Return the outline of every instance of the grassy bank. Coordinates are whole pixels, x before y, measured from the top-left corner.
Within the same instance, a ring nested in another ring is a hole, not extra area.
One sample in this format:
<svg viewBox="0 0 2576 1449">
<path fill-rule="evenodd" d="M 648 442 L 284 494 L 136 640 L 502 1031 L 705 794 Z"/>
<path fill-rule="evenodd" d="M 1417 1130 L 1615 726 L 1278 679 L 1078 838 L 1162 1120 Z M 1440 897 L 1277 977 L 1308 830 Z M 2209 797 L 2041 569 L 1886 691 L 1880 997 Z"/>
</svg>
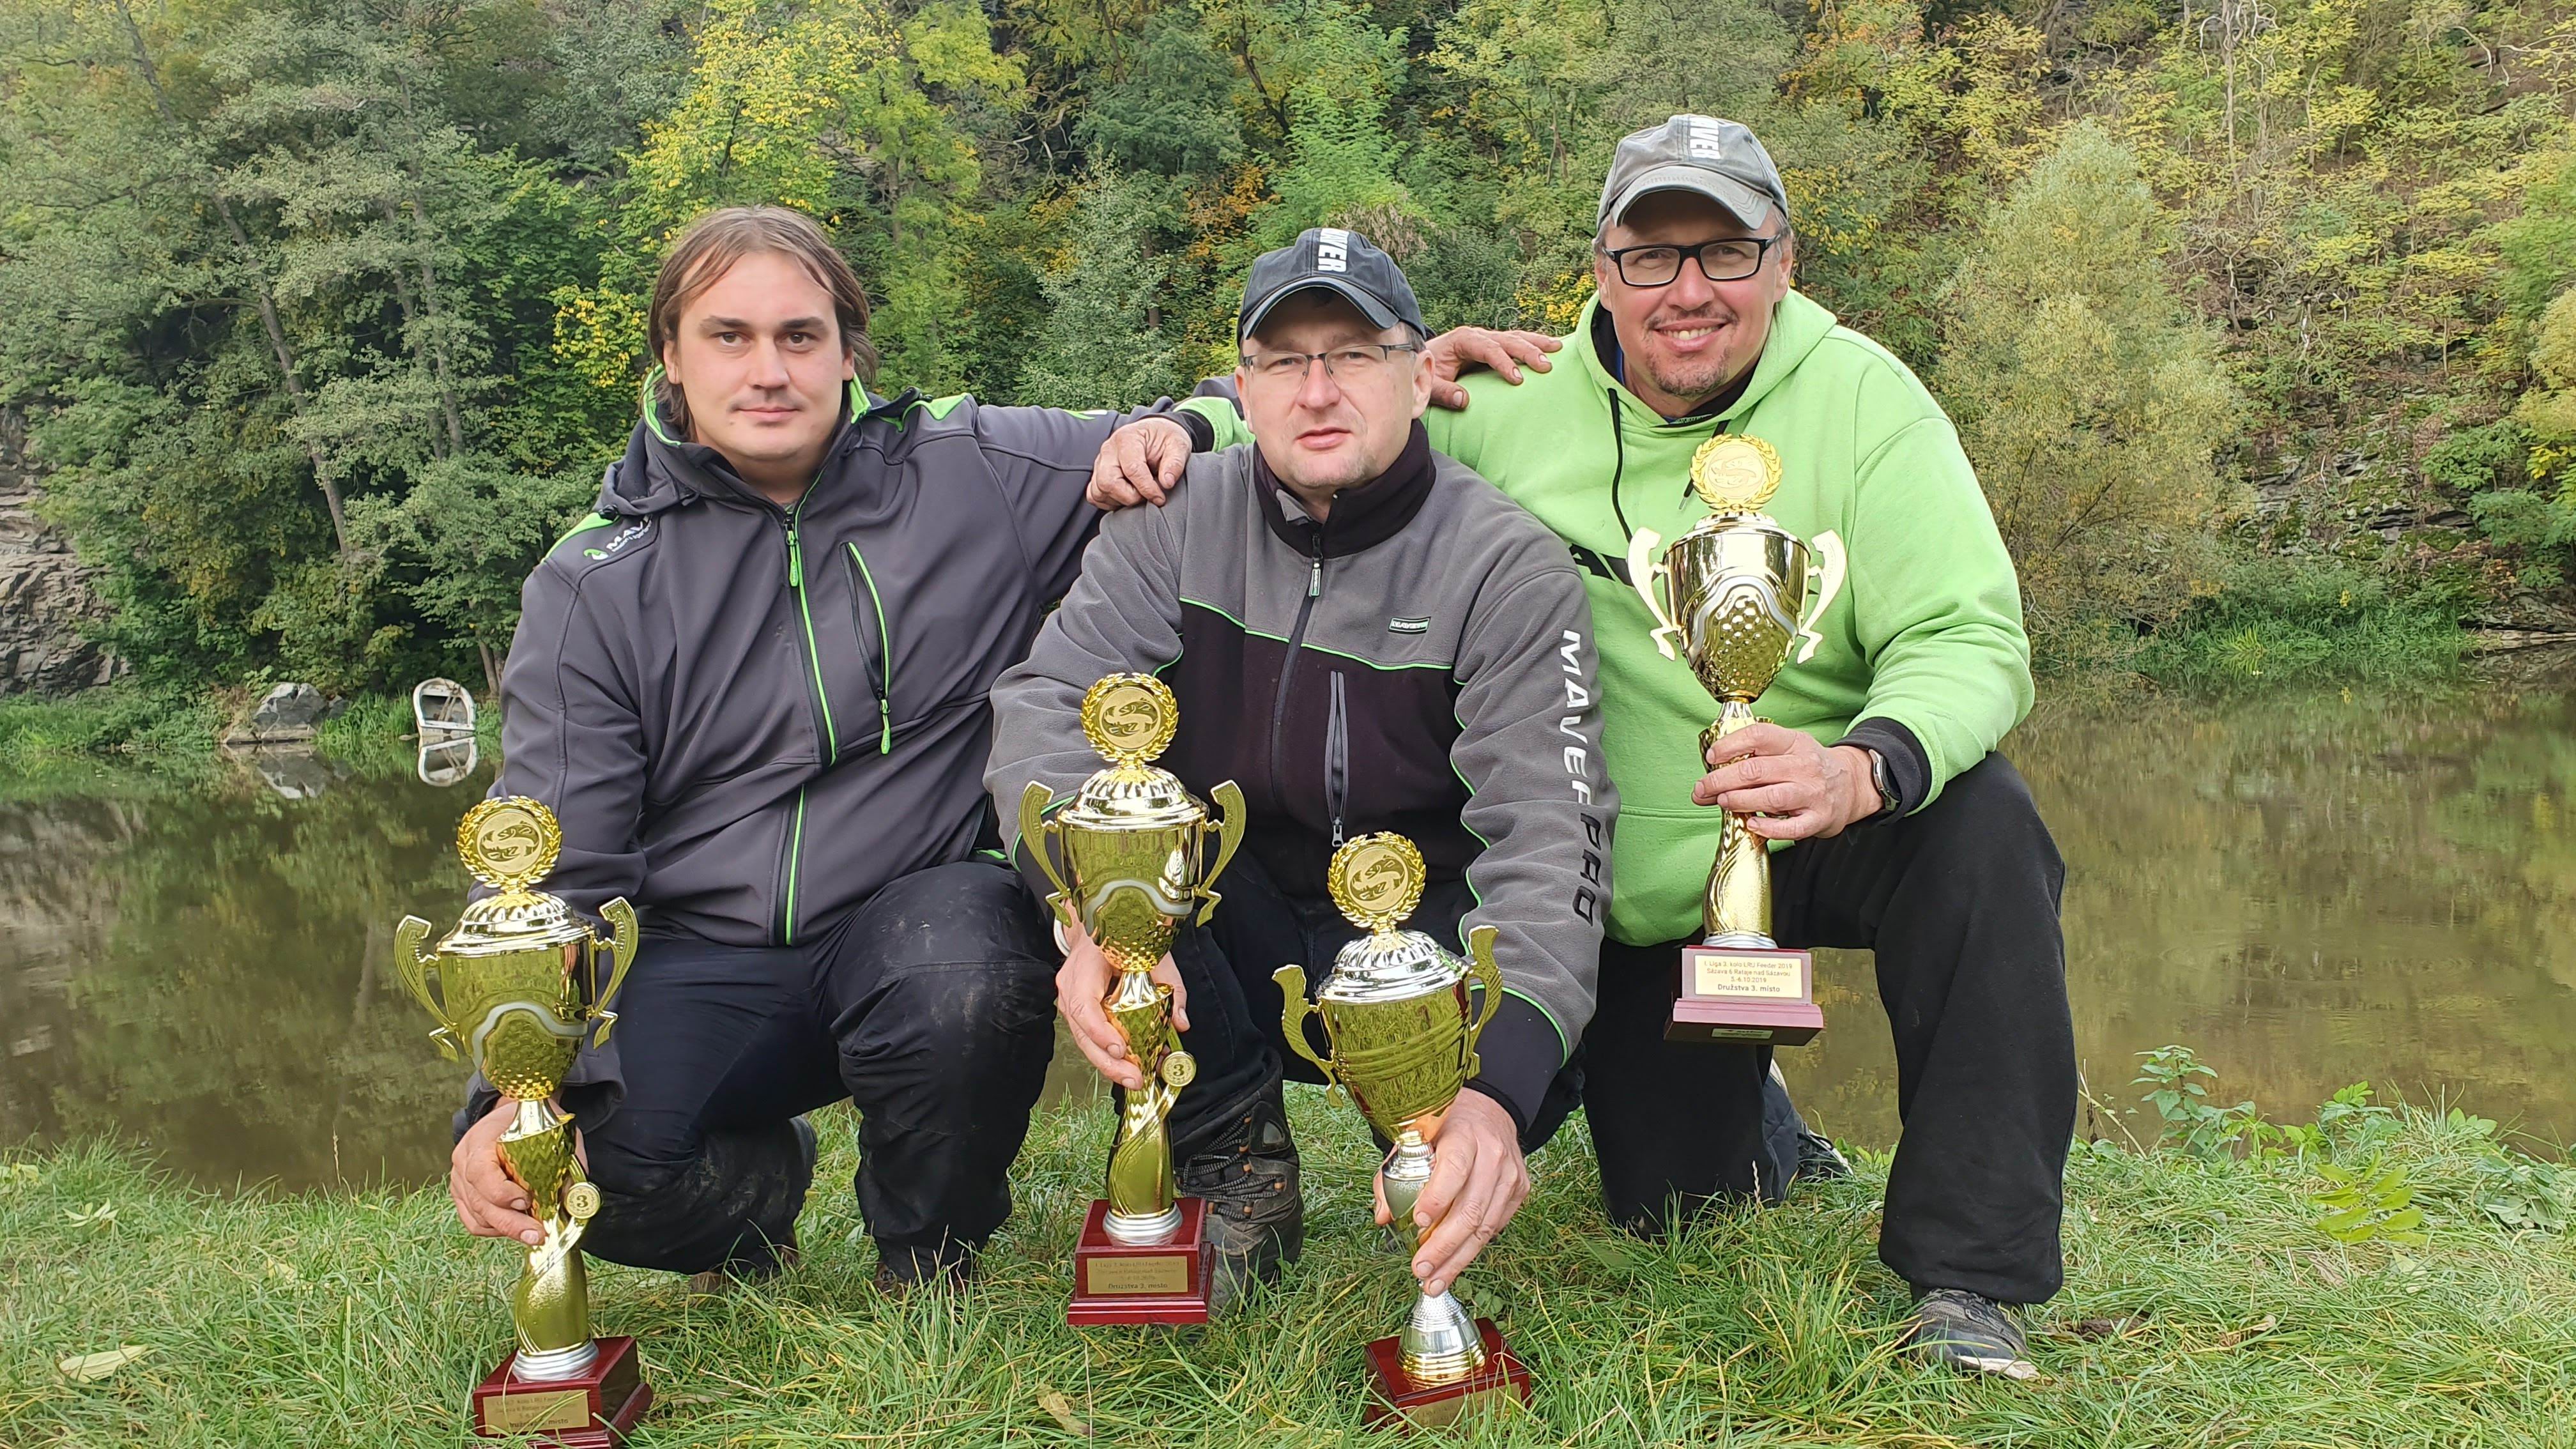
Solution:
<svg viewBox="0 0 2576 1449">
<path fill-rule="evenodd" d="M 2069 1172 L 2068 1291 L 2031 1315 L 2039 1382 L 1970 1381 L 1910 1364 L 1892 1349 L 1906 1296 L 1873 1257 L 1883 1161 L 1771 1211 L 1725 1213 L 1671 1244 L 1639 1244 L 1603 1227 L 1587 1152 L 1572 1134 L 1540 1157 L 1536 1198 L 1463 1286 L 1472 1306 L 1496 1314 L 1540 1381 L 1535 1413 L 1485 1430 L 1473 1442 L 1968 1445 L 2567 1445 L 2576 1419 L 2576 1240 L 2562 1230 L 2508 1230 L 2492 1205 L 2500 1157 L 2491 1126 L 2460 1116 L 2365 1115 L 2328 1121 L 2303 1161 L 2079 1145 Z M 1301 1090 L 1291 1100 L 1308 1167 L 1307 1258 L 1231 1323 L 1183 1333 L 1067 1329 L 1060 1320 L 1068 1249 L 1105 1143 L 1107 1110 L 1074 1108 L 1041 1119 L 1019 1169 L 1018 1212 L 969 1292 L 903 1304 L 878 1297 L 848 1189 L 850 1118 L 825 1114 L 826 1163 L 802 1226 L 806 1262 L 782 1282 L 717 1300 L 690 1300 L 676 1276 L 605 1267 L 593 1277 L 600 1326 L 643 1335 L 660 1400 L 639 1442 L 652 1446 L 1055 1443 L 1080 1438 L 1168 1445 L 1324 1444 L 1358 1440 L 1359 1344 L 1401 1321 L 1402 1262 L 1373 1250 L 1364 1217 L 1367 1146 L 1348 1107 Z M 220 1198 L 174 1186 L 125 1149 L 100 1145 L 18 1157 L 0 1172 L 0 1443 L 16 1446 L 455 1445 L 466 1388 L 506 1346 L 507 1249 L 463 1238 L 438 1190 Z M 2429 1240 L 2340 1242 L 2319 1227 L 2320 1162 L 2367 1154 L 2403 1168 Z M 132 1345 L 151 1351 L 97 1382 L 72 1382 L 57 1360 Z M 2525 1167 L 2546 1196 L 2569 1188 L 2564 1169 Z"/>
<path fill-rule="evenodd" d="M 41 787 L 93 778 L 105 771 L 134 772 L 181 779 L 211 776 L 219 767 L 219 739 L 255 696 L 246 691 L 153 689 L 128 682 L 63 697 L 0 700 L 0 779 L 18 787 Z M 367 773 L 408 773 L 415 765 L 412 710 L 407 696 L 360 696 L 315 731 L 314 750 Z M 496 756 L 499 736 L 497 711 L 482 711 L 480 739 L 487 758 Z"/>
</svg>

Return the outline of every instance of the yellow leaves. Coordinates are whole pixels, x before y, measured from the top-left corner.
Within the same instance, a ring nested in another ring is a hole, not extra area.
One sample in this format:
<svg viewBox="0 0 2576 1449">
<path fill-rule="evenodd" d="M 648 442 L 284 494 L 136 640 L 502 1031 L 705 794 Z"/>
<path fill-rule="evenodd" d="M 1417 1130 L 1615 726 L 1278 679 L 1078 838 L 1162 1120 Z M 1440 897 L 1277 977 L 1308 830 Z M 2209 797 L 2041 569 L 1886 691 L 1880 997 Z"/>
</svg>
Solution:
<svg viewBox="0 0 2576 1449">
<path fill-rule="evenodd" d="M 115 1205 L 109 1202 L 99 1202 L 82 1209 L 66 1211 L 65 1216 L 73 1226 L 101 1230 L 115 1226 L 118 1214 Z"/>
<path fill-rule="evenodd" d="M 595 289 L 564 287 L 555 290 L 548 299 L 555 302 L 553 356 L 576 369 L 586 383 L 607 392 L 631 387 L 642 375 L 647 345 L 646 299 L 605 286 Z"/>
</svg>

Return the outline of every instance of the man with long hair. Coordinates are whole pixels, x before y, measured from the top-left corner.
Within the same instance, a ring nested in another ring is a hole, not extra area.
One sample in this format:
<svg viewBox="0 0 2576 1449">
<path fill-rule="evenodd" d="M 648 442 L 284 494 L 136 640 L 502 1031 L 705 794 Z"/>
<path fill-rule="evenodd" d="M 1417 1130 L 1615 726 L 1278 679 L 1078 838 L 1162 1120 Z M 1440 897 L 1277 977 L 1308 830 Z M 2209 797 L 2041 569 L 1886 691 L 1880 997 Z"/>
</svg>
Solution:
<svg viewBox="0 0 2576 1449">
<path fill-rule="evenodd" d="M 556 544 L 530 577 L 503 682 L 505 767 L 494 793 L 535 796 L 559 814 L 566 839 L 549 888 L 585 912 L 621 895 L 639 908 L 645 937 L 620 1001 L 614 1046 L 586 1054 L 563 1090 L 603 1201 L 585 1246 L 610 1261 L 703 1275 L 766 1276 L 790 1259 L 817 1152 L 802 1113 L 846 1097 L 861 1109 L 858 1205 L 880 1250 L 881 1287 L 958 1277 L 1011 1210 L 1007 1178 L 1052 1054 L 1054 953 L 1033 902 L 1003 862 L 981 779 L 991 730 L 986 695 L 1069 585 L 1098 515 L 1082 496 L 1096 450 L 1118 424 L 1168 407 L 1090 414 L 875 393 L 866 297 L 849 266 L 812 218 L 780 207 L 714 211 L 679 235 L 661 266 L 649 310 L 655 368 L 626 455 L 607 470 L 595 513 Z M 479 1080 L 460 1121 L 450 1185 L 461 1219 L 477 1234 L 535 1240 L 524 1193 L 501 1169 L 495 1144 L 514 1107 Z"/>
</svg>

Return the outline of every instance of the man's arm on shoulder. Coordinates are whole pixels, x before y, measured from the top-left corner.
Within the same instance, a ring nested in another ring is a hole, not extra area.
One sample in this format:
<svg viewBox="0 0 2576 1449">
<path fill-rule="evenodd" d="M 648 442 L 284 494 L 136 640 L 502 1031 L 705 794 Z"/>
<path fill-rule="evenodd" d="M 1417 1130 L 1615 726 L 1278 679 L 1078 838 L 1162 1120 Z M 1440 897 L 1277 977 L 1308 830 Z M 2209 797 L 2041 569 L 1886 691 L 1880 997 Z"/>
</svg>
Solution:
<svg viewBox="0 0 2576 1449">
<path fill-rule="evenodd" d="M 1881 443 L 1860 466 L 1847 559 L 1857 638 L 1872 671 L 1866 700 L 1844 742 L 1872 746 L 1889 759 L 1903 810 L 1910 813 L 1936 798 L 1949 779 L 1976 764 L 2028 713 L 2033 697 L 2029 642 L 2023 628 L 2017 577 L 1979 483 L 1949 420 L 1936 412 L 1906 425 Z"/>
<path fill-rule="evenodd" d="M 1483 1074 L 1473 1084 L 1502 1103 L 1526 1132 L 1551 1081 L 1581 1037 L 1594 1008 L 1600 942 L 1610 898 L 1611 833 L 1619 804 L 1601 756 L 1596 647 L 1583 585 L 1557 549 L 1547 549 L 1548 562 L 1481 605 L 1468 624 L 1456 669 L 1460 732 L 1451 759 L 1472 793 L 1461 819 L 1486 847 L 1467 870 L 1478 904 L 1462 925 L 1497 927 L 1496 959 L 1506 981 L 1506 998 L 1478 1045 Z"/>
<path fill-rule="evenodd" d="M 1061 604 L 1040 628 L 1027 659 L 1004 673 L 991 692 L 995 737 L 984 781 L 995 802 L 1005 840 L 1033 887 L 1048 889 L 1018 840 L 1020 799 L 1030 781 L 1042 783 L 1059 800 L 1103 764 L 1084 738 L 1080 721 L 1081 698 L 1102 676 L 1123 671 L 1154 673 L 1180 654 L 1180 588 L 1181 520 L 1176 511 L 1144 508 L 1106 519 L 1083 557 L 1081 571 Z"/>
</svg>

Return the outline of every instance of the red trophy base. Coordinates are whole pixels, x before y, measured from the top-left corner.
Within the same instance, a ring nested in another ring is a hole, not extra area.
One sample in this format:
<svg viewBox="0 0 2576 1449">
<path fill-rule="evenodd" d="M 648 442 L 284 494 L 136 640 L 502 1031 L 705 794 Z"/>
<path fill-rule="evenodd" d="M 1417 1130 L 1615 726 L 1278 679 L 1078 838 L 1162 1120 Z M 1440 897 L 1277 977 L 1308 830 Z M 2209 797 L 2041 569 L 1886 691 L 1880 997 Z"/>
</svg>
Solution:
<svg viewBox="0 0 2576 1449">
<path fill-rule="evenodd" d="M 1203 1235 L 1205 1204 L 1200 1198 L 1180 1198 L 1181 1223 L 1167 1241 L 1146 1246 L 1119 1243 L 1106 1232 L 1107 1200 L 1094 1200 L 1088 1212 L 1075 1252 L 1075 1290 L 1065 1317 L 1071 1325 L 1192 1325 L 1210 1322 L 1209 1286 L 1210 1254 Z"/>
<path fill-rule="evenodd" d="M 571 1378 L 539 1382 L 512 1379 L 509 1374 L 516 1355 L 506 1358 L 472 1392 L 475 1433 L 487 1437 L 527 1436 L 525 1443 L 550 1449 L 617 1449 L 653 1400 L 653 1390 L 643 1379 L 632 1336 L 599 1338 L 597 1358 L 587 1372 Z"/>
<path fill-rule="evenodd" d="M 1499 1411 L 1509 1404 L 1528 1404 L 1532 1392 L 1529 1371 L 1507 1347 L 1491 1319 L 1479 1317 L 1475 1322 L 1488 1359 L 1482 1368 L 1462 1379 L 1440 1385 L 1417 1385 L 1403 1372 L 1398 1337 L 1391 1336 L 1373 1341 L 1365 1347 L 1375 1393 L 1363 1413 L 1367 1426 L 1405 1431 L 1439 1428 Z"/>
<path fill-rule="evenodd" d="M 1665 1035 L 1668 1040 L 1753 1045 L 1792 1046 L 1806 1043 L 1821 1031 L 1824 1018 L 1813 1000 L 1813 954 L 1803 950 L 1692 946 L 1682 951 L 1676 999 Z"/>
</svg>

